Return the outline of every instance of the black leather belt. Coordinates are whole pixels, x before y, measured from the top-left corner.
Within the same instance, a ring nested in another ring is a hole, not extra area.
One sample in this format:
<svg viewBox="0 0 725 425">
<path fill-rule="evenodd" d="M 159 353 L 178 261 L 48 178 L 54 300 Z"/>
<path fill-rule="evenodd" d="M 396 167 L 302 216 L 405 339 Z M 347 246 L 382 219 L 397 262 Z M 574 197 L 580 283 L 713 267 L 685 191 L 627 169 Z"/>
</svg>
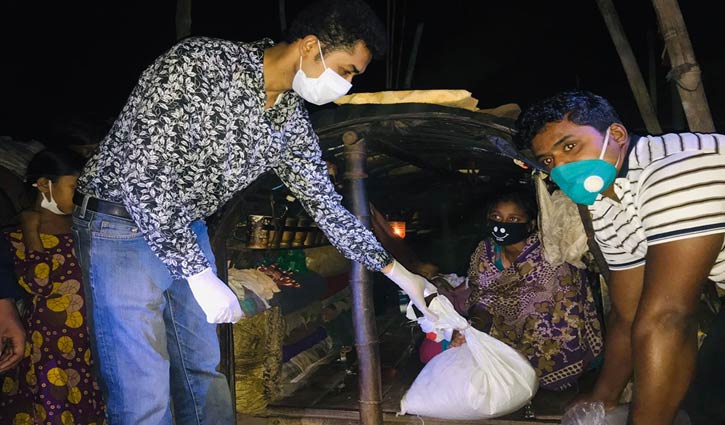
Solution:
<svg viewBox="0 0 725 425">
<path fill-rule="evenodd" d="M 133 219 L 122 204 L 103 200 L 89 196 L 85 206 L 87 210 L 128 219 Z M 87 196 L 78 192 L 74 192 L 73 201 L 75 205 L 82 207 L 86 197 Z"/>
</svg>

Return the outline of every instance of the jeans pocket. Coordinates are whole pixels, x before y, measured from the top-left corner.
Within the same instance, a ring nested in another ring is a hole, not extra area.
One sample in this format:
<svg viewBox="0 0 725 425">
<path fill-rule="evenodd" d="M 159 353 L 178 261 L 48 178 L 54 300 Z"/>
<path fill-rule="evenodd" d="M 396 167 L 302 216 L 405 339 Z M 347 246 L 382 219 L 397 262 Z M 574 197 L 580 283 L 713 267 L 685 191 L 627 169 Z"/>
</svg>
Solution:
<svg viewBox="0 0 725 425">
<path fill-rule="evenodd" d="M 142 238 L 142 234 L 136 224 L 130 221 L 121 220 L 115 221 L 101 220 L 99 228 L 93 232 L 93 236 L 100 239 L 121 240 L 132 240 Z"/>
</svg>

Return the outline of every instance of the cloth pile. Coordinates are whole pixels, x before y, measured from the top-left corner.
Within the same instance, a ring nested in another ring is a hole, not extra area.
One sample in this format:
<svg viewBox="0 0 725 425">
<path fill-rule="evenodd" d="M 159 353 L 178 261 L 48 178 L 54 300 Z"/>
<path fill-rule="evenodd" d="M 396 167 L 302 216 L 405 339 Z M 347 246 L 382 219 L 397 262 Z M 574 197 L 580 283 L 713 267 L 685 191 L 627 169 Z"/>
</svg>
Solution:
<svg viewBox="0 0 725 425">
<path fill-rule="evenodd" d="M 281 291 L 273 279 L 266 273 L 257 269 L 240 269 L 230 268 L 228 271 L 228 280 L 230 288 L 233 290 L 240 300 L 244 300 L 244 288 L 248 289 L 260 298 L 264 303 L 267 309 L 270 307 L 268 301 L 274 297 L 274 294 Z"/>
</svg>

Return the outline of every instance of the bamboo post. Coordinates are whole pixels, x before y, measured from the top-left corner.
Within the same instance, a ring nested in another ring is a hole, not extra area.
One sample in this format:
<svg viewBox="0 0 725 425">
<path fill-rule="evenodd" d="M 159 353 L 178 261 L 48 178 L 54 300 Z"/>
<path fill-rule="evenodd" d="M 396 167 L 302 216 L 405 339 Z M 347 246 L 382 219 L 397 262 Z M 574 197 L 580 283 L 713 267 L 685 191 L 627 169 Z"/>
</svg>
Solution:
<svg viewBox="0 0 725 425">
<path fill-rule="evenodd" d="M 647 36 L 647 50 L 648 66 L 647 64 L 648 72 L 648 90 L 650 98 L 656 113 L 658 109 L 658 100 L 657 77 L 657 54 L 655 50 L 656 38 L 654 31 L 648 29 Z"/>
<path fill-rule="evenodd" d="M 661 134 L 662 130 L 638 64 L 625 34 L 620 20 L 613 3 L 612 0 L 596 0 L 621 61 L 640 112 L 648 132 L 652 134 Z"/>
<path fill-rule="evenodd" d="M 652 0 L 659 24 L 666 46 L 672 69 L 668 74 L 668 78 L 676 84 L 687 120 L 690 131 L 709 132 L 714 132 L 715 129 L 701 78 L 701 70 L 696 61 L 695 56 L 686 26 L 677 0 Z"/>
<path fill-rule="evenodd" d="M 417 26 L 415 34 L 413 43 L 409 57 L 406 73 L 403 86 L 404 89 L 411 89 L 412 83 L 413 73 L 422 36 L 424 26 L 424 22 L 420 22 Z"/>
<path fill-rule="evenodd" d="M 217 276 L 228 285 L 228 267 L 227 262 L 229 255 L 227 248 L 227 238 L 232 232 L 237 222 L 234 218 L 239 217 L 242 210 L 242 197 L 235 197 L 222 211 L 218 212 L 208 221 L 210 241 L 217 269 Z M 236 399 L 233 325 L 229 323 L 219 324 L 216 328 L 220 346 L 220 363 L 217 369 L 226 376 L 235 413 L 235 424 L 236 422 Z"/>
<path fill-rule="evenodd" d="M 192 0 L 177 0 L 176 13 L 176 39 L 180 40 L 190 35 L 191 33 L 191 12 Z"/>
<path fill-rule="evenodd" d="M 382 425 L 383 421 L 381 404 L 382 396 L 380 365 L 380 356 L 378 348 L 378 338 L 376 328 L 371 274 L 359 263 L 353 261 L 350 284 L 352 292 L 353 310 L 353 320 L 356 351 L 359 364 L 359 379 L 358 384 L 359 390 L 360 420 L 362 425 Z M 365 143 L 353 130 L 343 133 L 343 138 L 346 169 L 344 177 L 347 182 L 347 195 L 350 202 L 350 210 L 366 227 L 370 228 L 370 215 L 365 186 L 365 165 L 367 157 Z"/>
<path fill-rule="evenodd" d="M 279 18 L 280 22 L 280 26 L 282 34 L 284 34 L 287 30 L 286 4 L 286 0 L 278 0 Z"/>
</svg>

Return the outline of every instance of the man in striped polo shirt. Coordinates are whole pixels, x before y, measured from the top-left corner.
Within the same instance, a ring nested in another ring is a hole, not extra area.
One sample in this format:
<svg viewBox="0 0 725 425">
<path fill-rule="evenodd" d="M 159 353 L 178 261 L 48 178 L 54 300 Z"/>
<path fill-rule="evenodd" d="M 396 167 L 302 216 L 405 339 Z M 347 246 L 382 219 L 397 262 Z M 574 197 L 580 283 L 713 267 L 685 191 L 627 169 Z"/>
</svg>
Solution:
<svg viewBox="0 0 725 425">
<path fill-rule="evenodd" d="M 596 240 L 611 270 L 609 285 L 612 302 L 603 368 L 592 393 L 580 400 L 602 400 L 608 408 L 614 405 L 633 372 L 635 377 L 633 402 L 630 411 L 630 424 L 671 424 L 693 376 L 697 351 L 697 324 L 695 316 L 704 284 L 725 284 L 725 136 L 718 134 L 685 133 L 638 137 L 629 133 L 607 100 L 588 92 L 577 91 L 561 93 L 532 105 L 518 118 L 519 139 L 550 172 L 550 177 L 574 202 L 589 205 Z"/>
</svg>

